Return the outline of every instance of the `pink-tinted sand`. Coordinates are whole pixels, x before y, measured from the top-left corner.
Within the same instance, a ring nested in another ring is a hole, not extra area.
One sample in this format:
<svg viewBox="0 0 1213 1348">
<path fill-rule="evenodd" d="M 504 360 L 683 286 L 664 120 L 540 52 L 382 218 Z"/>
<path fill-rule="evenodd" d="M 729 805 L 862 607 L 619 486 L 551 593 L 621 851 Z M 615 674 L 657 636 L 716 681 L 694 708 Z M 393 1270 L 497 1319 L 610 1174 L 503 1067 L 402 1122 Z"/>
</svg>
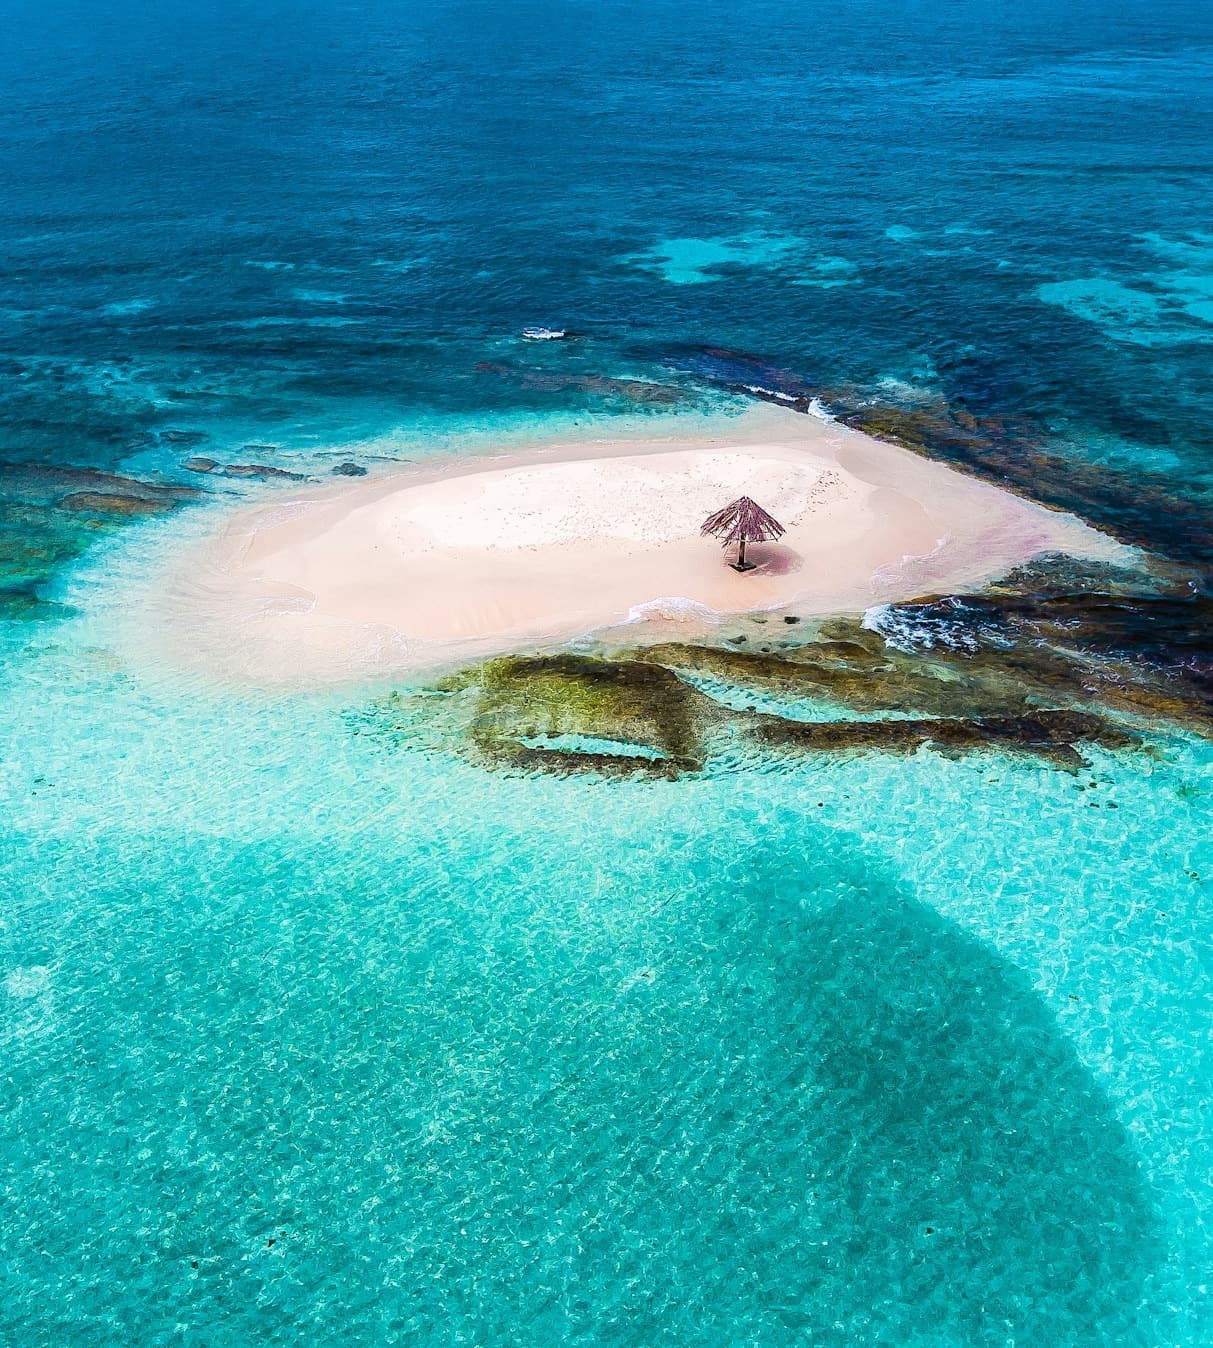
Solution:
<svg viewBox="0 0 1213 1348">
<path fill-rule="evenodd" d="M 264 684 L 310 684 L 427 672 L 504 652 L 551 647 L 590 634 L 638 641 L 709 636 L 736 614 L 773 609 L 802 616 L 861 611 L 876 603 L 973 587 L 1047 551 L 1112 559 L 1119 547 L 1081 522 L 859 433 L 797 414 L 765 410 L 730 423 L 723 434 L 687 440 L 566 445 L 478 460 L 460 459 L 349 485 L 303 489 L 238 515 L 179 566 L 153 600 L 152 625 L 172 658 L 229 678 Z M 757 570 L 738 575 L 718 541 L 698 535 L 703 517 L 743 493 L 751 496 L 787 526 L 782 540 L 749 548 Z"/>
</svg>

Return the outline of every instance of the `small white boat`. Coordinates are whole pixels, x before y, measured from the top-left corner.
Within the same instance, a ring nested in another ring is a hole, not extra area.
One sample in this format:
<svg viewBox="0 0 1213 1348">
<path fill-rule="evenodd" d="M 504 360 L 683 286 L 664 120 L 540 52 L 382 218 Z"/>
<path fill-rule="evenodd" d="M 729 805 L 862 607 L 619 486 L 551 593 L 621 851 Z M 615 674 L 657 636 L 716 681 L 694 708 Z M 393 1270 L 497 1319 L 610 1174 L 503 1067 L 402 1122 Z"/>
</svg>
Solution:
<svg viewBox="0 0 1213 1348">
<path fill-rule="evenodd" d="M 567 337 L 567 329 L 554 329 L 542 326 L 529 326 L 523 328 L 521 334 L 524 339 L 536 341 L 545 341 L 561 339 Z"/>
</svg>

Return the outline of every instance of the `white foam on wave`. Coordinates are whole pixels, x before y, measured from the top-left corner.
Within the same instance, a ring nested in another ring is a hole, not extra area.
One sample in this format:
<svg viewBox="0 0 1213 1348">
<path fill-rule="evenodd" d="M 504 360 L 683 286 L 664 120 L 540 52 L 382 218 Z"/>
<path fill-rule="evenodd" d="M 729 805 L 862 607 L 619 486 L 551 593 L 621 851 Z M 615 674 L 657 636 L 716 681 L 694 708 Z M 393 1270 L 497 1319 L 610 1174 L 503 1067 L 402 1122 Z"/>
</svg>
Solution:
<svg viewBox="0 0 1213 1348">
<path fill-rule="evenodd" d="M 817 396 L 809 399 L 808 408 L 808 414 L 827 425 L 838 425 L 837 419 Z"/>
<path fill-rule="evenodd" d="M 632 624 L 650 621 L 699 622 L 716 626 L 722 622 L 722 616 L 716 611 L 696 601 L 680 596 L 665 596 L 631 607 L 624 624 Z"/>
<path fill-rule="evenodd" d="M 294 298 L 304 303 L 329 304 L 345 304 L 349 297 L 345 293 L 321 289 L 303 288 L 297 288 L 292 291 Z"/>
<path fill-rule="evenodd" d="M 887 562 L 873 571 L 872 579 L 874 584 L 886 587 L 901 587 L 933 562 L 937 562 L 944 557 L 952 541 L 948 534 L 936 538 L 934 545 L 929 551 L 916 553 L 904 553 L 899 560 Z"/>
<path fill-rule="evenodd" d="M 958 623 L 951 623 L 936 613 L 927 618 L 911 610 L 895 608 L 890 605 L 877 605 L 865 610 L 861 623 L 863 629 L 876 633 L 889 646 L 908 655 L 941 647 L 957 651 L 974 652 L 978 651 L 978 642 L 973 633 Z"/>
<path fill-rule="evenodd" d="M 874 386 L 880 397 L 905 407 L 928 406 L 937 401 L 940 395 L 936 390 L 908 380 L 892 374 L 885 374 L 876 379 Z"/>
<path fill-rule="evenodd" d="M 791 406 L 805 403 L 803 397 L 755 384 L 747 384 L 742 386 L 746 391 L 754 396 Z M 824 424 L 837 425 L 837 419 L 833 416 L 819 397 L 813 396 L 807 401 L 807 413 Z"/>
<path fill-rule="evenodd" d="M 760 385 L 747 384 L 742 387 L 748 392 L 755 396 L 770 399 L 789 404 L 794 404 L 800 399 L 778 390 L 770 389 Z"/>
</svg>

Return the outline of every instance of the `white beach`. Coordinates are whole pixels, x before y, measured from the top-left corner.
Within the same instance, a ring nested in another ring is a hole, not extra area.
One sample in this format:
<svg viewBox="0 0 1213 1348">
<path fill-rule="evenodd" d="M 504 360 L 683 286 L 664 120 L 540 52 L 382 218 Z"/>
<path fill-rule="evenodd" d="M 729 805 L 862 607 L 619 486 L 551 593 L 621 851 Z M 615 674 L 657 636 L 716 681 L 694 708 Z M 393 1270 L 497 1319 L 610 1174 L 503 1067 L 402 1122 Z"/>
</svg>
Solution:
<svg viewBox="0 0 1213 1348">
<path fill-rule="evenodd" d="M 587 634 L 639 641 L 709 635 L 734 616 L 761 609 L 803 616 L 862 611 L 873 604 L 977 586 L 1044 552 L 1114 558 L 1120 546 L 1079 521 L 857 432 L 795 413 L 763 409 L 697 438 L 547 446 L 502 457 L 450 460 L 355 483 L 306 487 L 239 514 L 174 572 L 154 599 L 150 625 L 172 658 L 225 677 L 265 684 L 330 682 L 441 669 L 494 654 L 555 646 Z M 734 554 L 698 532 L 706 515 L 745 493 L 787 526 L 779 542 L 749 546 L 756 570 L 740 575 L 727 564 Z"/>
</svg>

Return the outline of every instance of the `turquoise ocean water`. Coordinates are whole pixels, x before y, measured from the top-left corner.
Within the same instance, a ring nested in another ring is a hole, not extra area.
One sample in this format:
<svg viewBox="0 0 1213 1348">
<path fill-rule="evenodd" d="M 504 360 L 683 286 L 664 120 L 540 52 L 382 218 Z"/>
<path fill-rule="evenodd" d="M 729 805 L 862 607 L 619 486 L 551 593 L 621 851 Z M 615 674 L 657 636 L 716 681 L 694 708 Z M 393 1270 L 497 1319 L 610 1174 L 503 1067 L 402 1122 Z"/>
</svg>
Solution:
<svg viewBox="0 0 1213 1348">
<path fill-rule="evenodd" d="M 1132 753 L 1093 752 L 1078 774 L 994 754 L 768 761 L 723 749 L 681 781 L 492 774 L 426 739 L 361 734 L 370 689 L 272 695 L 217 688 L 135 660 L 124 627 L 130 593 L 210 515 L 276 486 L 191 471 L 191 456 L 311 475 L 555 433 L 667 432 L 739 409 L 719 371 L 778 367 L 813 388 L 912 409 L 931 399 L 1030 427 L 1076 481 L 1102 474 L 1106 525 L 1132 524 L 1207 593 L 1213 337 L 1213 16 L 1204 4 L 703 4 L 457 3 L 160 7 L 7 1 L 0 57 L 0 791 L 0 1342 L 16 1344 L 597 1344 L 1198 1345 L 1211 1341 L 1210 746 L 1160 721 Z M 135 480 L 206 497 L 167 517 L 129 520 L 101 499 Z M 518 334 L 538 322 L 578 336 L 539 345 Z"/>
</svg>

